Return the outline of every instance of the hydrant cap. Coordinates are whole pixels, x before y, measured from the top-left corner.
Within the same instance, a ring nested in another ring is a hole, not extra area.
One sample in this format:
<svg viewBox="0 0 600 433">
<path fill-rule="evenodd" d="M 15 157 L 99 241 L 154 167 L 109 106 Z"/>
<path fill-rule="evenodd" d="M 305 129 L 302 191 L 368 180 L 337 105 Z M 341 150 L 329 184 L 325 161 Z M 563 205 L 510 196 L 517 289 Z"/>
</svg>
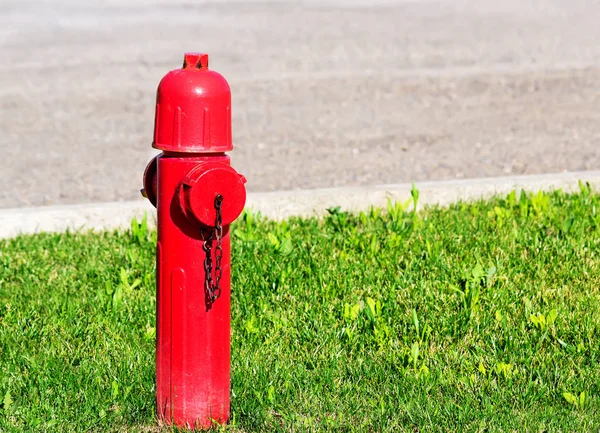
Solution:
<svg viewBox="0 0 600 433">
<path fill-rule="evenodd" d="M 231 123 L 231 95 L 229 85 L 223 76 L 208 68 L 208 54 L 200 53 L 185 53 L 183 67 L 166 74 L 159 84 L 157 92 L 153 147 L 165 151 L 192 153 L 219 153 L 232 150 Z"/>
<path fill-rule="evenodd" d="M 216 162 L 199 164 L 188 173 L 182 183 L 183 187 L 180 191 L 180 203 L 185 214 L 192 217 L 197 221 L 206 226 L 210 227 L 215 225 L 216 212 L 214 204 L 217 194 L 223 196 L 222 207 L 222 225 L 230 225 L 243 211 L 246 199 L 245 178 L 228 165 Z"/>
</svg>

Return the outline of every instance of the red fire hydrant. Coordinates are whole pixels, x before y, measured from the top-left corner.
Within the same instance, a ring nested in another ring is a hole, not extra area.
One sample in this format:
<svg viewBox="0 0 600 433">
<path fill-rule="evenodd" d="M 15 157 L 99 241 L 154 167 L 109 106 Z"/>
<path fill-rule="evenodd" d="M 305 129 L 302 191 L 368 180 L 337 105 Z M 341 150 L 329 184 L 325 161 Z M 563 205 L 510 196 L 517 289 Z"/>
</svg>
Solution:
<svg viewBox="0 0 600 433">
<path fill-rule="evenodd" d="M 149 163 L 144 174 L 144 188 L 142 192 L 157 208 L 158 237 L 157 256 L 156 404 L 159 419 L 169 424 L 191 428 L 208 428 L 213 422 L 225 423 L 229 417 L 230 395 L 230 245 L 229 226 L 242 212 L 246 200 L 245 178 L 230 167 L 230 158 L 224 153 L 232 149 L 230 88 L 224 77 L 208 68 L 208 54 L 189 53 L 184 56 L 183 68 L 168 73 L 160 82 L 157 92 L 153 147 L 164 151 Z"/>
</svg>

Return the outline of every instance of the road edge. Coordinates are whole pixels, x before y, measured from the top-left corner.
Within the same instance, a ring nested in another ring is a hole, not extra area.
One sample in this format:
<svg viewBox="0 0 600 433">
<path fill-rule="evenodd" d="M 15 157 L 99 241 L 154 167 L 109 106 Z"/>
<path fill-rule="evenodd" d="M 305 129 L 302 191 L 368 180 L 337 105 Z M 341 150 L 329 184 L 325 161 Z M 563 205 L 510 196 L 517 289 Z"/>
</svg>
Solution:
<svg viewBox="0 0 600 433">
<path fill-rule="evenodd" d="M 155 226 L 156 212 L 146 199 L 136 201 L 66 205 L 24 208 L 0 209 L 0 239 L 41 232 L 63 232 L 67 230 L 103 230 L 129 227 L 133 218 L 141 219 L 144 215 L 148 215 L 149 225 Z M 385 207 L 388 200 L 404 202 L 411 199 L 411 183 L 356 187 L 349 187 L 249 193 L 246 208 L 260 213 L 267 218 L 279 220 L 295 216 L 321 216 L 327 213 L 328 208 L 339 206 L 343 210 L 356 212 L 367 209 L 371 206 Z M 454 202 L 475 200 L 516 190 L 534 191 L 560 189 L 564 191 L 573 191 L 579 189 L 579 181 L 588 183 L 596 190 L 600 190 L 600 170 L 549 174 L 438 181 L 415 182 L 419 195 L 419 205 L 447 205 Z"/>
</svg>

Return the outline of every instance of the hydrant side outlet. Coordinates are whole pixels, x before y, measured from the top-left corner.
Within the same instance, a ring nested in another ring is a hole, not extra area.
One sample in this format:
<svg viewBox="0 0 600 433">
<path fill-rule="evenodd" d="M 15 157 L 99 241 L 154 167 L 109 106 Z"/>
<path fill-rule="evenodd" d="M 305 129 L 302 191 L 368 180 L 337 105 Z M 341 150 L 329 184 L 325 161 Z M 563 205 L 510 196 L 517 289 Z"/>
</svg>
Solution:
<svg viewBox="0 0 600 433">
<path fill-rule="evenodd" d="M 209 428 L 213 422 L 225 423 L 229 417 L 230 395 L 230 243 L 229 226 L 242 212 L 246 200 L 245 179 L 230 166 L 230 158 L 222 152 L 231 149 L 230 100 L 229 86 L 222 76 L 208 69 L 208 55 L 186 53 L 183 68 L 166 74 L 158 88 L 154 146 L 164 151 L 152 160 L 145 171 L 143 193 L 157 208 L 158 235 L 157 250 L 157 279 L 156 400 L 158 417 L 163 422 L 189 428 Z"/>
</svg>

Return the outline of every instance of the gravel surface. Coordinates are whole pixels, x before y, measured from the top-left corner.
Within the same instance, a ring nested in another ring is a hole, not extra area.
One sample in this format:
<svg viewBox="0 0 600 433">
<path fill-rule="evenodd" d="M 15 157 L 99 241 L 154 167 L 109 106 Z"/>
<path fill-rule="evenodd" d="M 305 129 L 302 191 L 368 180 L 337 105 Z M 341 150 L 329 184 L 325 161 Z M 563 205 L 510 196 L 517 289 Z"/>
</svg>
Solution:
<svg viewBox="0 0 600 433">
<path fill-rule="evenodd" d="M 3 0 L 0 4 L 0 147 L 3 163 L 0 169 L 0 207 L 121 200 L 138 198 L 142 172 L 150 157 L 156 84 L 168 70 L 180 67 L 184 51 L 207 51 L 211 57 L 211 67 L 226 76 L 233 90 L 234 166 L 247 177 L 249 190 L 260 191 L 521 174 L 600 168 L 600 1 L 445 0 L 381 1 L 358 0 L 268 1 L 127 0 L 87 1 Z"/>
</svg>

